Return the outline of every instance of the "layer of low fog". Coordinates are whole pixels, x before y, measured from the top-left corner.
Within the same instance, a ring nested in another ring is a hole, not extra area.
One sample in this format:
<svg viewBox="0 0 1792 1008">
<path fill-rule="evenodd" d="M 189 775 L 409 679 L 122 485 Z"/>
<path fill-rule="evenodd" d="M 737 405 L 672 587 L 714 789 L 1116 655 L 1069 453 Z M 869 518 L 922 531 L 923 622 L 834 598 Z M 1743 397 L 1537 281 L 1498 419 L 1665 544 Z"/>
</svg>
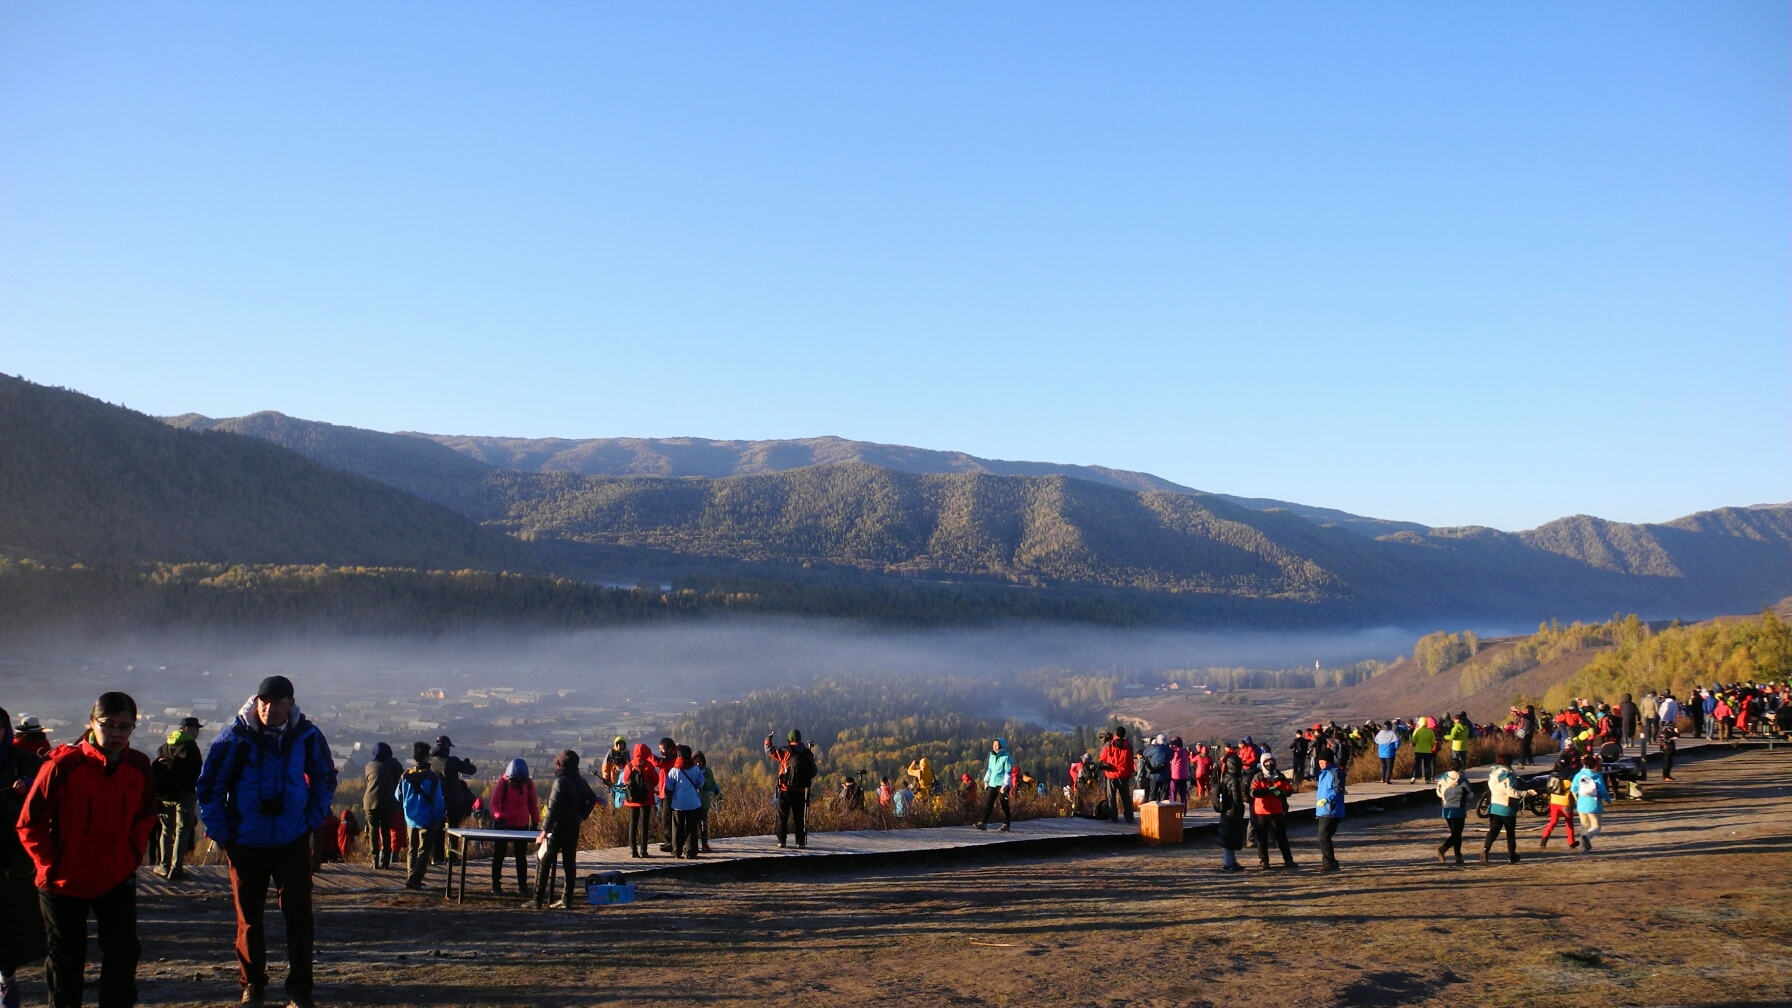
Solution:
<svg viewBox="0 0 1792 1008">
<path fill-rule="evenodd" d="M 94 695 L 107 688 L 134 691 L 147 706 L 184 705 L 201 696 L 219 699 L 219 716 L 228 716 L 264 675 L 279 672 L 294 678 L 301 698 L 342 704 L 356 697 L 416 696 L 421 689 L 441 688 L 450 696 L 493 687 L 549 693 L 570 689 L 638 710 L 670 711 L 771 686 L 804 684 L 833 675 L 999 675 L 1044 667 L 1125 673 L 1217 667 L 1287 668 L 1320 662 L 1329 668 L 1367 658 L 1390 659 L 1408 650 L 1419 633 L 1399 628 L 1322 632 L 1123 630 L 1037 625 L 930 631 L 877 629 L 842 621 L 750 619 L 681 625 L 556 632 L 492 632 L 445 637 L 345 637 L 337 635 L 140 635 L 94 641 L 50 635 L 0 646 L 0 707 L 78 722 Z"/>
</svg>

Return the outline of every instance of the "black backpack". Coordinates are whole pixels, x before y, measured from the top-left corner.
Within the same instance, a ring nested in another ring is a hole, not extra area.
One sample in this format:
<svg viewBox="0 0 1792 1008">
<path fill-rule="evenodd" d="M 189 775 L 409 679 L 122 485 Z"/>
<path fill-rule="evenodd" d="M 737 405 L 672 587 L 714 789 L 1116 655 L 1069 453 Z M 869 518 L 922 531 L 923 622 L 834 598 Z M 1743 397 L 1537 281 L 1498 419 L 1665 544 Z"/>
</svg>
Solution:
<svg viewBox="0 0 1792 1008">
<path fill-rule="evenodd" d="M 790 788 L 795 789 L 805 789 L 810 787 L 817 774 L 816 762 L 812 751 L 805 745 L 798 745 L 792 758 L 792 764 L 790 772 Z"/>
<path fill-rule="evenodd" d="M 628 801 L 634 803 L 642 805 L 650 803 L 653 796 L 651 787 L 648 785 L 645 773 L 642 767 L 630 765 L 624 776 L 624 783 Z"/>
</svg>

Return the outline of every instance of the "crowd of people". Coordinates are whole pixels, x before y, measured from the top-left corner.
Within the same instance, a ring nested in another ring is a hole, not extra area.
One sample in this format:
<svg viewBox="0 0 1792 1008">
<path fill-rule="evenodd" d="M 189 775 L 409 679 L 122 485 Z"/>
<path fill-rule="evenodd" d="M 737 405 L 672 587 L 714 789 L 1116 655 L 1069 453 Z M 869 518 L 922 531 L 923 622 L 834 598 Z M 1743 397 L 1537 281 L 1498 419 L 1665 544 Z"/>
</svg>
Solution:
<svg viewBox="0 0 1792 1008">
<path fill-rule="evenodd" d="M 347 857 L 364 827 L 371 866 L 390 870 L 403 851 L 406 887 L 422 889 L 430 864 L 445 862 L 445 831 L 469 821 L 513 834 L 494 843 L 490 886 L 499 894 L 507 858 L 526 906 L 543 907 L 559 870 L 572 892 L 582 825 L 599 804 L 627 809 L 630 856 L 650 858 L 657 832 L 659 852 L 692 859 L 709 852 L 708 812 L 721 790 L 702 752 L 663 737 L 656 752 L 619 736 L 591 774 L 603 785 L 593 789 L 571 749 L 558 755 L 544 802 L 525 760 L 513 759 L 481 799 L 466 782 L 478 770 L 444 737 L 414 743 L 408 768 L 381 742 L 364 769 L 363 823 L 334 809 L 338 771 L 323 733 L 301 711 L 290 679 L 268 676 L 203 754 L 196 740 L 204 725 L 189 716 L 170 732 L 152 759 L 130 745 L 139 718 L 135 700 L 121 691 L 100 695 L 77 742 L 53 746 L 38 719 L 0 714 L 0 792 L 17 824 L 0 844 L 0 1008 L 17 1008 L 16 969 L 41 960 L 53 1007 L 81 1004 L 90 917 L 98 932 L 100 1004 L 120 1008 L 136 1002 L 136 871 L 146 863 L 167 879 L 180 879 L 201 825 L 227 863 L 236 919 L 235 951 L 243 1004 L 262 1004 L 270 981 L 264 918 L 268 885 L 274 887 L 287 947 L 286 1004 L 302 1008 L 313 1004 L 313 874 L 323 862 Z M 1347 768 L 1374 748 L 1382 783 L 1391 783 L 1402 747 L 1412 752 L 1409 782 L 1434 785 L 1446 831 L 1435 852 L 1440 863 L 1463 864 L 1464 827 L 1477 798 L 1466 776 L 1471 742 L 1491 737 L 1500 743 L 1487 781 L 1484 865 L 1503 836 L 1507 859 L 1517 864 L 1517 816 L 1530 802 L 1547 802 L 1548 819 L 1537 844 L 1545 849 L 1559 824 L 1570 847 L 1588 854 L 1613 790 L 1610 768 L 1635 748 L 1661 752 L 1667 780 L 1680 731 L 1715 740 L 1792 731 L 1789 686 L 1742 683 L 1693 690 L 1682 699 L 1652 691 L 1611 704 L 1577 700 L 1553 714 L 1515 706 L 1504 725 L 1474 724 L 1465 713 L 1351 725 L 1317 724 L 1295 733 L 1285 771 L 1273 749 L 1247 736 L 1232 744 L 1194 744 L 1158 733 L 1135 747 L 1124 724 L 1101 734 L 1101 746 L 1069 766 L 1071 813 L 1132 823 L 1135 790 L 1147 801 L 1210 803 L 1218 815 L 1222 871 L 1242 871 L 1237 852 L 1254 847 L 1259 867 L 1295 865 L 1287 827 L 1290 797 L 1312 779 L 1322 872 L 1340 871 L 1333 841 L 1347 804 Z M 780 746 L 768 733 L 763 749 L 776 768 L 776 833 L 779 847 L 807 848 L 806 811 L 818 769 L 813 747 L 793 728 Z M 1002 810 L 1001 831 L 1011 830 L 1011 796 L 1038 783 L 1022 773 L 1005 739 L 993 739 L 980 775 L 959 777 L 967 808 L 981 796 L 980 831 Z M 924 757 L 908 765 L 899 788 L 883 777 L 876 799 L 899 817 L 940 790 L 932 765 Z M 1530 766 L 1543 738 L 1553 741 L 1554 765 L 1546 777 L 1522 780 L 1512 766 Z M 848 776 L 835 800 L 862 809 L 863 784 Z M 535 843 L 543 876 L 531 891 L 525 856 Z"/>
</svg>

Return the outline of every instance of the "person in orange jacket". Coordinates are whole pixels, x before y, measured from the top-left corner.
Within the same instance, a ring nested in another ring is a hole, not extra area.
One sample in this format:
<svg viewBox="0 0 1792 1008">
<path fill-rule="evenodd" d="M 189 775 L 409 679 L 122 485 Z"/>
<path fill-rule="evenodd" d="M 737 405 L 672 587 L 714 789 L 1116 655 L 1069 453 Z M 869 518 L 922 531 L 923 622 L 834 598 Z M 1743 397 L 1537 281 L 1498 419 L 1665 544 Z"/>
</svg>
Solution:
<svg viewBox="0 0 1792 1008">
<path fill-rule="evenodd" d="M 101 964 L 98 993 L 101 1005 L 132 1005 L 136 999 L 135 971 L 141 950 L 137 935 L 135 873 L 144 856 L 159 811 L 150 759 L 129 745 L 138 718 L 135 700 L 121 691 L 102 694 L 93 706 L 87 732 L 77 744 L 55 750 L 28 790 L 17 827 L 22 845 L 32 860 L 47 940 L 46 984 L 52 1006 L 79 1006 L 82 1001 L 89 913 L 96 917 Z"/>
<path fill-rule="evenodd" d="M 1126 823 L 1134 822 L 1131 789 L 1131 780 L 1135 770 L 1135 757 L 1124 726 L 1119 726 L 1100 752 L 1100 763 L 1106 782 L 1112 817 L 1117 821 L 1123 813 Z"/>
<path fill-rule="evenodd" d="M 1259 867 L 1265 869 L 1269 868 L 1269 847 L 1272 835 L 1281 853 L 1284 865 L 1292 868 L 1294 864 L 1286 830 L 1287 797 L 1293 793 L 1293 784 L 1278 771 L 1273 753 L 1266 753 L 1261 756 L 1257 773 L 1250 778 L 1253 813 L 1256 821 L 1255 839 L 1259 855 Z"/>
</svg>

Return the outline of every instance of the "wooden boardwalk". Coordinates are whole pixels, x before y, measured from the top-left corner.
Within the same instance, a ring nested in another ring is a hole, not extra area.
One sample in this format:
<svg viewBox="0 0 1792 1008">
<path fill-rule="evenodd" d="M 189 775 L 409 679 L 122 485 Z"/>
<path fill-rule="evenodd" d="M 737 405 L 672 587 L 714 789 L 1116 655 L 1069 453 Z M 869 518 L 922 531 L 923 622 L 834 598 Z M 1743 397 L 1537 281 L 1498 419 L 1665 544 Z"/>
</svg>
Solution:
<svg viewBox="0 0 1792 1008">
<path fill-rule="evenodd" d="M 580 851 L 577 858 L 581 875 L 599 871 L 617 871 L 634 880 L 677 872 L 781 870 L 803 861 L 843 864 L 863 860 L 882 861 L 974 850 L 1010 850 L 1023 857 L 1029 848 L 1138 843 L 1138 825 L 1079 818 L 1048 818 L 1014 822 L 1011 832 L 982 831 L 966 826 L 810 833 L 807 849 L 779 848 L 775 836 L 730 837 L 712 840 L 712 853 L 695 860 L 678 860 L 656 850 L 649 859 L 630 858 L 627 847 Z M 406 893 L 402 868 L 379 871 L 361 863 L 328 864 L 314 876 L 314 888 L 325 893 Z M 203 895 L 229 892 L 228 872 L 224 866 L 190 867 L 183 882 L 169 883 L 146 868 L 139 871 L 139 893 L 147 895 Z M 1412 800 L 1431 800 L 1433 786 L 1397 781 L 1393 784 L 1367 783 L 1349 785 L 1346 808 L 1360 813 L 1376 806 L 1397 806 Z M 1208 807 L 1195 807 L 1184 816 L 1185 837 L 1192 839 L 1216 827 L 1219 818 Z M 480 896 L 489 877 L 489 860 L 480 859 L 468 867 L 469 896 Z M 1311 816 L 1316 795 L 1310 791 L 1291 796 L 1290 811 L 1297 819 Z M 1729 743 L 1693 739 L 1680 742 L 1679 756 L 1688 756 L 1710 748 L 1729 749 Z M 1491 767 L 1476 767 L 1467 772 L 1471 781 L 1483 784 Z M 1544 772 L 1553 762 L 1553 755 L 1535 757 L 1536 766 L 1527 772 Z M 436 887 L 443 879 L 443 869 L 432 867 L 427 883 Z M 440 889 L 415 894 L 440 898 Z M 537 864 L 531 880 L 540 875 Z"/>
</svg>

